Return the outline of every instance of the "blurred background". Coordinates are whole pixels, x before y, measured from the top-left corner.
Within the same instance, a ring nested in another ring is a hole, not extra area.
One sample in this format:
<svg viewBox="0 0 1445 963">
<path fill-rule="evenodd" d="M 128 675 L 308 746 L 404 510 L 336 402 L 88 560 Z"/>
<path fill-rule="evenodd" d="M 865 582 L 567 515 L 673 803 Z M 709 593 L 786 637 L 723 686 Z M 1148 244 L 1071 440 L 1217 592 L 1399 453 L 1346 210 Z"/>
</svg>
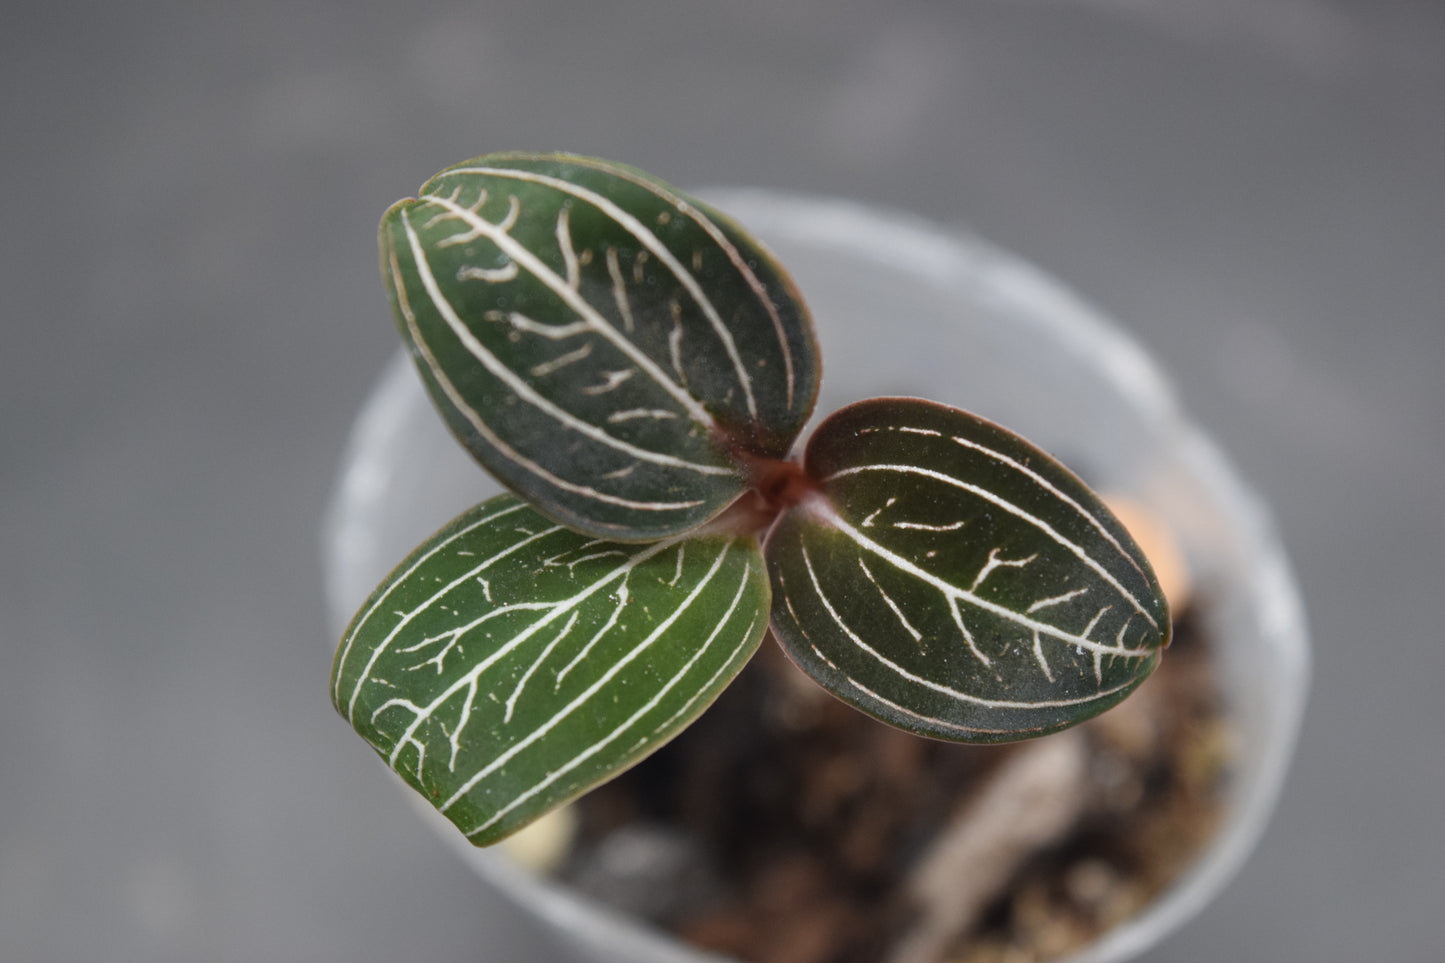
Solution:
<svg viewBox="0 0 1445 963">
<path fill-rule="evenodd" d="M 330 632 L 325 622 L 316 533 L 352 416 L 397 343 L 374 265 L 378 214 L 445 164 L 500 148 L 566 149 L 626 160 L 680 184 L 746 184 L 841 195 L 963 225 L 1043 266 L 1118 319 L 1176 376 L 1183 401 L 1273 505 L 1301 580 L 1316 647 L 1315 689 L 1282 803 L 1257 852 L 1225 896 L 1150 956 L 1151 961 L 1436 959 L 1445 942 L 1440 744 L 1445 732 L 1445 643 L 1435 619 L 1445 561 L 1445 386 L 1445 5 L 1387 0 L 731 0 L 727 3 L 429 2 L 7 3 L 0 14 L 0 127 L 4 222 L 0 247 L 0 961 L 532 961 L 559 957 L 445 850 L 327 702 Z"/>
</svg>

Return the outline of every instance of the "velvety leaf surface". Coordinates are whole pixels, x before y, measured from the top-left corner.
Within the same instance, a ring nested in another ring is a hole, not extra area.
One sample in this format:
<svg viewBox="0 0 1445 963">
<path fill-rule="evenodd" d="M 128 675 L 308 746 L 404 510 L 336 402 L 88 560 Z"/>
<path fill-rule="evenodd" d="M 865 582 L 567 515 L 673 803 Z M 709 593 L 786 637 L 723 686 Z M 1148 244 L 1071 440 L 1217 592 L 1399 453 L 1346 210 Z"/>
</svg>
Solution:
<svg viewBox="0 0 1445 963">
<path fill-rule="evenodd" d="M 1142 553 L 1099 500 L 1067 469 L 1017 436 L 964 411 L 913 399 L 876 399 L 846 407 L 822 423 L 808 445 L 805 465 L 823 493 L 784 513 L 769 534 L 765 551 L 773 575 L 773 629 L 793 659 L 828 690 L 882 720 L 924 735 L 960 741 L 1001 741 L 1039 735 L 1074 724 L 1118 702 L 1154 668 L 1171 629 L 1167 604 Z"/>
<path fill-rule="evenodd" d="M 332 697 L 338 709 L 393 768 L 479 846 L 494 842 L 657 749 L 706 708 L 753 654 L 765 630 L 770 590 L 754 539 L 702 534 L 644 545 L 600 541 L 561 527 L 508 494 L 470 509 L 426 542 L 378 587 L 343 637 L 332 671 Z"/>
<path fill-rule="evenodd" d="M 680 533 L 714 516 L 743 491 L 747 483 L 727 452 L 731 438 L 762 454 L 784 455 L 811 412 L 820 377 L 817 347 L 806 311 L 784 271 L 733 222 L 654 178 L 622 165 L 570 155 L 496 154 L 448 168 L 385 214 L 380 229 L 382 269 L 399 323 L 435 402 L 458 437 L 482 464 L 548 516 L 599 536 L 638 542 Z"/>
</svg>

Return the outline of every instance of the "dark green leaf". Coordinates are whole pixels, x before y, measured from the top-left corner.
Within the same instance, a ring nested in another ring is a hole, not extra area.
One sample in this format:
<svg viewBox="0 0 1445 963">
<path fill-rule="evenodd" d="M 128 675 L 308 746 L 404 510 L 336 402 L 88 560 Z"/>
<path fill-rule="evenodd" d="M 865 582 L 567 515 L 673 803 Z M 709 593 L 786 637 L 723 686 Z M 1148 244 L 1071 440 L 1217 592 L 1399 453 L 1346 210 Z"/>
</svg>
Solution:
<svg viewBox="0 0 1445 963">
<path fill-rule="evenodd" d="M 828 690 L 882 720 L 924 735 L 959 741 L 1002 741 L 1044 734 L 1083 720 L 1118 702 L 1154 668 L 1171 631 L 1167 604 L 1144 555 L 1099 500 L 1067 469 L 1022 439 L 966 412 L 915 399 L 874 399 L 840 410 L 820 426 L 807 447 L 806 467 L 823 492 L 784 514 L 769 535 L 765 551 L 773 573 L 773 629 L 792 658 Z"/>
<path fill-rule="evenodd" d="M 468 510 L 425 543 L 378 588 L 344 635 L 332 670 L 333 703 L 378 753 L 479 846 L 494 842 L 657 749 L 707 707 L 754 652 L 765 630 L 770 591 L 754 539 L 702 534 L 644 545 L 599 541 L 558 526 L 508 494 Z"/>
<path fill-rule="evenodd" d="M 382 267 L 401 329 L 435 401 L 455 433 L 482 464 L 544 513 L 581 531 L 631 542 L 680 534 L 717 514 L 745 489 L 747 479 L 728 453 L 735 444 L 764 455 L 784 456 L 812 410 L 819 379 L 819 360 L 810 320 L 787 274 L 736 225 L 699 202 L 634 169 L 573 155 L 497 154 L 448 168 L 386 213 L 380 228 Z"/>
</svg>

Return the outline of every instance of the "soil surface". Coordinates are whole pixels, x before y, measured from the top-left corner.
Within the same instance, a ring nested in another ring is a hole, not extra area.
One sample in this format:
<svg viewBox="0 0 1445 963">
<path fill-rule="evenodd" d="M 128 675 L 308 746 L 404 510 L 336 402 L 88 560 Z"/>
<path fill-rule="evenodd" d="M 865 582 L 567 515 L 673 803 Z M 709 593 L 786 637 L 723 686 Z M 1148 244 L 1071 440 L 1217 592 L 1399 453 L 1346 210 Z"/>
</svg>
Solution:
<svg viewBox="0 0 1445 963">
<path fill-rule="evenodd" d="M 1067 733 L 1007 746 L 965 746 L 925 740 L 883 725 L 833 698 L 795 669 L 771 641 L 700 720 L 649 759 L 577 802 L 581 832 L 559 876 L 600 901 L 641 916 L 701 947 L 753 963 L 1021 963 L 1064 957 L 1137 912 L 1188 867 L 1218 824 L 1232 751 L 1205 641 L 1186 610 L 1160 667 L 1125 703 Z"/>
</svg>

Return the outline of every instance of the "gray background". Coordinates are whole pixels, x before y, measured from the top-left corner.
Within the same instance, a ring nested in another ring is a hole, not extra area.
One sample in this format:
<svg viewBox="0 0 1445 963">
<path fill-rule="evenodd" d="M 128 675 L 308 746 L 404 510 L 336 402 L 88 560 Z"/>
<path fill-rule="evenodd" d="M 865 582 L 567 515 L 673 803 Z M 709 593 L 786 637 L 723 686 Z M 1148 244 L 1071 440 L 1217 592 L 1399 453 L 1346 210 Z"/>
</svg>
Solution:
<svg viewBox="0 0 1445 963">
<path fill-rule="evenodd" d="M 568 149 L 625 159 L 682 184 L 743 183 L 842 194 L 963 224 L 1043 265 L 1119 318 L 1177 377 L 1184 401 L 1274 504 L 1299 572 L 1316 640 L 1317 682 L 1283 803 L 1257 853 L 1225 896 L 1153 955 L 1153 961 L 1439 959 L 1442 925 L 1445 649 L 1435 619 L 1442 587 L 1445 362 L 1445 7 L 1371 0 L 1055 0 L 567 3 L 501 0 L 473 3 L 6 4 L 0 14 L 0 126 L 4 221 L 0 251 L 0 961 L 543 960 L 555 957 L 449 855 L 330 707 L 316 529 L 351 416 L 395 344 L 376 271 L 373 228 L 381 210 L 446 163 L 505 147 Z"/>
</svg>

